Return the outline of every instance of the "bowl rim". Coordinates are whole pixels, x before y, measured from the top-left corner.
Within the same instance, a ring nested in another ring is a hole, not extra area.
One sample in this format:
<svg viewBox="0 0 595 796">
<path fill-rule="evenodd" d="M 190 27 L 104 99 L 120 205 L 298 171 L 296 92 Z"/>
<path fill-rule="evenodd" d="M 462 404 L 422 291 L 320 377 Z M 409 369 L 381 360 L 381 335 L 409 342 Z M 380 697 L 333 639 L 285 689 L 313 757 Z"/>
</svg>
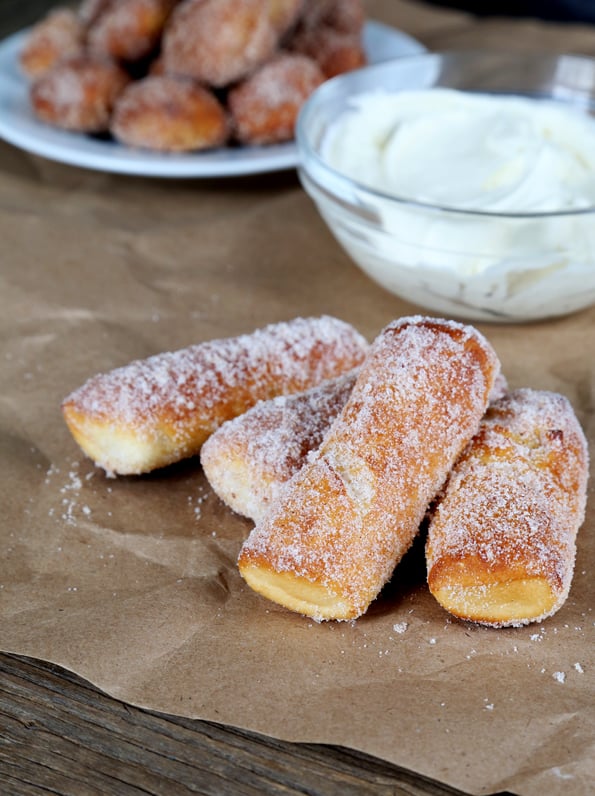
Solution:
<svg viewBox="0 0 595 796">
<path fill-rule="evenodd" d="M 309 118 L 318 104 L 323 103 L 327 94 L 334 91 L 336 86 L 354 79 L 363 73 L 380 72 L 408 63 L 448 58 L 455 59 L 475 60 L 488 57 L 510 58 L 525 62 L 542 60 L 555 61 L 562 59 L 567 61 L 590 64 L 595 74 L 595 56 L 560 52 L 556 53 L 542 51 L 522 52 L 496 49 L 484 50 L 475 49 L 463 50 L 453 50 L 431 51 L 401 56 L 374 64 L 369 64 L 336 76 L 326 81 L 315 90 L 301 107 L 296 124 L 295 139 L 298 151 L 298 171 L 305 171 L 311 179 L 315 179 L 307 166 L 308 157 L 315 162 L 319 170 L 328 172 L 335 183 L 341 184 L 350 192 L 355 188 L 359 192 L 399 206 L 468 217 L 515 219 L 523 220 L 572 217 L 595 214 L 595 203 L 585 207 L 572 209 L 524 212 L 477 210 L 422 201 L 385 192 L 349 177 L 329 164 L 318 152 L 311 142 L 307 127 Z M 553 102 L 580 107 L 580 105 L 556 98 L 549 98 Z M 508 96 L 531 96 L 523 91 L 516 95 L 511 92 L 501 92 Z M 358 96 L 364 92 L 354 92 L 353 96 Z M 595 96 L 592 104 L 595 111 Z"/>
</svg>

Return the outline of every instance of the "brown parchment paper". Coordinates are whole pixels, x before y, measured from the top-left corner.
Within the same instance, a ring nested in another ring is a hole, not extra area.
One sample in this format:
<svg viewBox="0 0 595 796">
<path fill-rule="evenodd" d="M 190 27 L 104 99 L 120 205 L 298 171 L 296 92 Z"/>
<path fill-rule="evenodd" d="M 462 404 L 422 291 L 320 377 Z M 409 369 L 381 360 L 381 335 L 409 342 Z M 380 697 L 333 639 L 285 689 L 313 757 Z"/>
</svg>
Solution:
<svg viewBox="0 0 595 796">
<path fill-rule="evenodd" d="M 361 750 L 477 795 L 506 790 L 523 795 L 590 793 L 595 777 L 594 621 L 595 515 L 592 480 L 586 521 L 579 535 L 576 573 L 568 601 L 556 616 L 540 625 L 497 631 L 451 621 L 425 590 L 422 547 L 414 547 L 381 597 L 358 622 L 317 624 L 282 610 L 251 593 L 238 576 L 234 559 L 251 524 L 227 510 L 211 492 L 195 459 L 142 478 L 108 479 L 81 455 L 61 420 L 60 399 L 92 374 L 140 357 L 300 315 L 329 313 L 350 321 L 371 340 L 387 321 L 419 310 L 382 291 L 353 266 L 331 237 L 293 172 L 237 180 L 172 182 L 118 177 L 60 166 L 0 144 L 0 546 L 0 648 L 52 661 L 75 671 L 110 694 L 134 704 L 171 713 L 228 723 L 291 740 L 340 744 Z M 479 326 L 496 347 L 511 385 L 559 390 L 571 399 L 593 448 L 595 437 L 595 308 L 568 318 L 520 326 Z M 397 2 L 370 4 L 376 15 L 438 45 L 441 34 L 471 43 L 491 27 L 465 16 Z M 553 35 L 553 26 L 499 21 L 494 43 L 528 29 Z M 575 31 L 578 50 L 594 31 L 555 28 L 571 50 Z"/>
</svg>

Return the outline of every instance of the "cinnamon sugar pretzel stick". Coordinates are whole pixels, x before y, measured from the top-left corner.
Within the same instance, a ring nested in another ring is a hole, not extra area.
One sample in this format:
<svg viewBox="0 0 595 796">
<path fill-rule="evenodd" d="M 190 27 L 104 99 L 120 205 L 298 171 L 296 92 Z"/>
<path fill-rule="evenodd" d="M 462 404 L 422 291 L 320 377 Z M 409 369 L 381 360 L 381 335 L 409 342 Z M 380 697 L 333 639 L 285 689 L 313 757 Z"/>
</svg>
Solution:
<svg viewBox="0 0 595 796">
<path fill-rule="evenodd" d="M 576 533 L 584 518 L 588 464 L 587 445 L 581 428 L 567 399 L 557 394 L 523 389 L 506 396 L 489 409 L 478 433 L 455 466 L 429 525 L 426 553 L 429 589 L 445 609 L 460 618 L 494 626 L 513 626 L 541 620 L 558 610 L 568 595 L 574 566 Z"/>
<path fill-rule="evenodd" d="M 251 334 L 201 343 L 172 353 L 163 353 L 93 377 L 64 400 L 62 409 L 65 420 L 76 441 L 91 459 L 110 474 L 135 474 L 144 473 L 198 453 L 206 438 L 225 421 L 240 414 L 260 400 L 299 391 L 353 368 L 362 361 L 368 346 L 363 337 L 349 324 L 328 316 L 272 324 Z"/>
<path fill-rule="evenodd" d="M 290 609 L 318 619 L 352 619 L 362 614 L 391 575 L 394 567 L 412 543 L 425 512 L 459 454 L 477 430 L 500 366 L 489 343 L 472 327 L 431 318 L 413 317 L 389 324 L 373 343 L 344 409 L 332 425 L 318 450 L 289 482 L 277 502 L 245 541 L 239 556 L 239 570 L 252 589 Z"/>
</svg>

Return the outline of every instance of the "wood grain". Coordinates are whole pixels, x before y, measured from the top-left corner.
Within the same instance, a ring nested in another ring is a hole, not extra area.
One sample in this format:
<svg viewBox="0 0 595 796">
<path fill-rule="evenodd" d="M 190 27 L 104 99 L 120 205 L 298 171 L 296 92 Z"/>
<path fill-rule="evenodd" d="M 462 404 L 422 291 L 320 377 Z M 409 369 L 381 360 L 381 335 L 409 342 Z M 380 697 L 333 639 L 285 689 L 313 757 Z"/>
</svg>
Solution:
<svg viewBox="0 0 595 796">
<path fill-rule="evenodd" d="M 2 653 L 0 662 L 0 792 L 5 796 L 28 796 L 51 793 L 61 796 L 137 796 L 149 794 L 207 794 L 215 796 L 241 796 L 306 794 L 328 796 L 455 796 L 462 793 L 363 754 L 335 747 L 289 743 L 213 723 L 164 715 L 133 707 L 111 698 L 73 674 L 51 664 Z"/>
</svg>

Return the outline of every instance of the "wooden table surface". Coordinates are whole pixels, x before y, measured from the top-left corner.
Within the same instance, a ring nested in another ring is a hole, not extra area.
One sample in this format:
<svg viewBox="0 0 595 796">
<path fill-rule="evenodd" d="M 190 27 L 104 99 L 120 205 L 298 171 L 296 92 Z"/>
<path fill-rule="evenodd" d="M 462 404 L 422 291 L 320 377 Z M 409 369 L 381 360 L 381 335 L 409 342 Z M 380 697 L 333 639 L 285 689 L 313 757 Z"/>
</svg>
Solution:
<svg viewBox="0 0 595 796">
<path fill-rule="evenodd" d="M 132 707 L 107 696 L 77 676 L 49 663 L 0 653 L 0 793 L 7 795 L 48 793 L 73 796 L 97 794 L 283 794 L 368 795 L 394 794 L 446 796 L 461 792 L 357 752 L 326 746 L 289 743 L 214 723 L 164 715 Z M 394 23 L 421 39 L 431 49 L 484 44 L 519 44 L 532 48 L 556 46 L 575 52 L 595 51 L 595 34 L 586 29 L 543 27 L 531 22 L 504 20 L 479 20 L 460 14 L 409 2 L 395 2 Z M 35 20 L 51 4 L 45 0 L 2 0 L 0 7 L 0 37 Z M 520 34 L 510 39 L 511 26 Z M 564 35 L 569 46 L 561 47 Z"/>
<path fill-rule="evenodd" d="M 0 792 L 5 796 L 50 793 L 71 796 L 171 794 L 210 794 L 214 796 L 272 794 L 320 794 L 326 796 L 386 796 L 393 794 L 412 796 L 454 796 L 460 792 L 365 755 L 349 750 L 326 746 L 289 743 L 213 723 L 168 716 L 132 707 L 109 697 L 72 674 L 50 664 L 10 655 L 0 655 Z"/>
</svg>

